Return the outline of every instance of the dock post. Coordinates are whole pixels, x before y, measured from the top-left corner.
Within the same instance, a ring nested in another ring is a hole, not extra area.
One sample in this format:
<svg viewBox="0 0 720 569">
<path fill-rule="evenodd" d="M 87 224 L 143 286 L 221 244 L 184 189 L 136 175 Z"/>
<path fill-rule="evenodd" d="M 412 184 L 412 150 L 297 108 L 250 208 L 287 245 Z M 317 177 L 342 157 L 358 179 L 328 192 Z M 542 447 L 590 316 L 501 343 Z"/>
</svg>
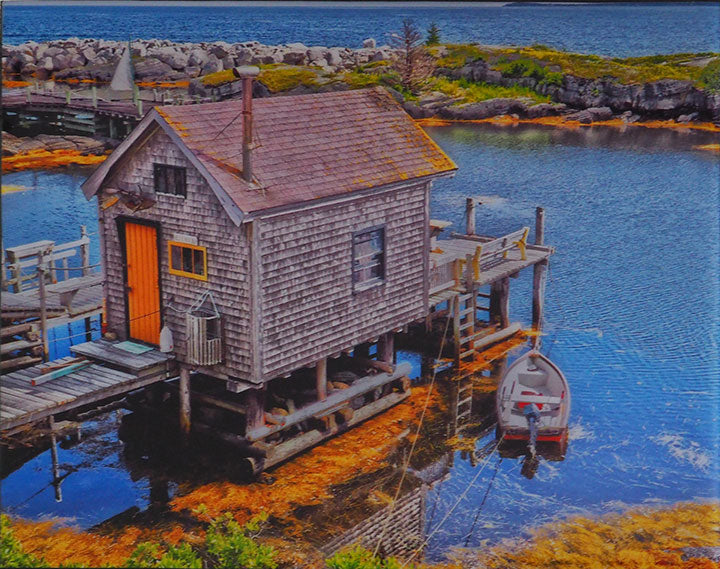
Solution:
<svg viewBox="0 0 720 569">
<path fill-rule="evenodd" d="M 31 86 L 27 86 L 26 89 L 26 101 L 27 103 L 31 103 L 31 96 L 32 92 L 31 90 Z"/>
<path fill-rule="evenodd" d="M 498 324 L 503 329 L 509 327 L 509 287 L 510 289 L 509 277 L 505 277 L 491 283 L 490 304 L 490 320 Z"/>
<path fill-rule="evenodd" d="M 475 235 L 476 226 L 475 222 L 476 216 L 475 214 L 476 210 L 476 202 L 474 198 L 468 197 L 466 200 L 466 233 L 469 235 Z"/>
<path fill-rule="evenodd" d="M 97 109 L 98 105 L 97 89 L 97 85 L 92 85 L 91 92 L 92 90 L 92 103 L 94 108 Z"/>
<path fill-rule="evenodd" d="M 190 369 L 184 366 L 180 367 L 179 387 L 180 409 L 180 427 L 183 435 L 189 435 L 191 426 L 190 388 Z"/>
<path fill-rule="evenodd" d="M 49 354 L 47 320 L 47 298 L 45 278 L 46 271 L 44 266 L 45 260 L 45 255 L 46 251 L 42 251 L 38 253 L 38 261 L 37 266 L 40 309 L 40 318 L 41 334 L 43 349 L 43 361 L 47 363 Z"/>
<path fill-rule="evenodd" d="M 321 358 L 316 364 L 316 383 L 317 397 L 318 401 L 325 401 L 327 398 L 327 358 Z"/>
<path fill-rule="evenodd" d="M 81 253 L 82 271 L 82 275 L 86 276 L 90 274 L 90 267 L 89 242 L 89 238 L 87 243 L 83 243 L 80 247 Z M 87 226 L 83 225 L 81 227 L 81 239 L 88 238 Z"/>
<path fill-rule="evenodd" d="M 70 89 L 68 89 L 70 88 L 66 89 L 66 103 L 69 107 L 71 101 L 72 93 Z"/>
<path fill-rule="evenodd" d="M 533 331 L 537 334 L 533 341 L 533 347 L 537 349 L 540 343 L 540 334 L 542 326 L 545 286 L 548 264 L 548 260 L 546 259 L 534 265 L 533 270 L 533 290 L 532 313 L 532 325 Z M 543 207 L 537 207 L 536 212 L 535 237 L 535 245 L 544 245 L 545 213 Z"/>
<path fill-rule="evenodd" d="M 394 364 L 394 332 L 389 332 L 381 335 L 377 348 L 377 360 L 392 365 Z"/>
<path fill-rule="evenodd" d="M 246 433 L 264 425 L 265 397 L 265 390 L 264 386 L 257 389 L 252 389 L 246 392 Z"/>
</svg>

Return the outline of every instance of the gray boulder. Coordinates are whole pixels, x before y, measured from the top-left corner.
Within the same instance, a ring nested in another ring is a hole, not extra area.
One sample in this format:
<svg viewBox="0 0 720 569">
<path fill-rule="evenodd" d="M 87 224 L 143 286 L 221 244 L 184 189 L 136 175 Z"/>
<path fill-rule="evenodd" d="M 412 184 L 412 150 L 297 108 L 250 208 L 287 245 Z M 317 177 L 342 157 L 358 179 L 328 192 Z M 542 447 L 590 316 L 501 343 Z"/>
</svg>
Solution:
<svg viewBox="0 0 720 569">
<path fill-rule="evenodd" d="M 222 61 L 213 55 L 211 55 L 206 63 L 202 66 L 201 71 L 201 75 L 206 75 L 218 72 L 224 69 Z"/>
<path fill-rule="evenodd" d="M 363 48 L 375 48 L 376 46 L 376 40 L 373 38 L 367 38 L 369 39 L 365 39 L 362 43 Z"/>
<path fill-rule="evenodd" d="M 453 106 L 441 107 L 438 112 L 439 116 L 443 118 L 459 120 L 465 120 L 482 119 L 497 116 L 515 114 L 519 116 L 525 116 L 527 112 L 527 107 L 525 103 L 516 99 L 506 98 L 497 98 L 479 102 Z"/>
<path fill-rule="evenodd" d="M 174 74 L 174 70 L 167 64 L 154 58 L 145 58 L 145 59 L 135 64 L 135 76 L 138 80 L 145 81 L 154 81 L 166 79 L 170 79 Z"/>
</svg>

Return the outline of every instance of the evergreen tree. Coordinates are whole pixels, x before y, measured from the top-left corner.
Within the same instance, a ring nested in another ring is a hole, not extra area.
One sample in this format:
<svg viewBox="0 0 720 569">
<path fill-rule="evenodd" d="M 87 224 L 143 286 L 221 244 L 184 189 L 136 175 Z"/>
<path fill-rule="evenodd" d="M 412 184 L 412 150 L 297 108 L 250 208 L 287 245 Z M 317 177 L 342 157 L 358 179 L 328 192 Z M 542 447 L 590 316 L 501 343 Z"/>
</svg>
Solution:
<svg viewBox="0 0 720 569">
<path fill-rule="evenodd" d="M 435 22 L 432 22 L 430 26 L 427 31 L 427 38 L 425 44 L 428 46 L 438 45 L 440 42 L 440 32 L 439 28 Z"/>
</svg>

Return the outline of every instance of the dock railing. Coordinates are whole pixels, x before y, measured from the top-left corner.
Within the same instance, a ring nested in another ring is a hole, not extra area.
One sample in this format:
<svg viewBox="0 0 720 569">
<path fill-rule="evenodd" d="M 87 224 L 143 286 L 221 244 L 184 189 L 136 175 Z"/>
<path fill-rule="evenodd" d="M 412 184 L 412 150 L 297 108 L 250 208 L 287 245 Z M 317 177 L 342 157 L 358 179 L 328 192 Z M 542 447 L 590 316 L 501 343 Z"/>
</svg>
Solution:
<svg viewBox="0 0 720 569">
<path fill-rule="evenodd" d="M 63 277 L 59 280 L 68 280 L 72 276 L 86 276 L 91 273 L 90 256 L 89 252 L 90 240 L 86 227 L 81 225 L 81 234 L 78 240 L 61 244 L 56 244 L 52 241 L 46 240 L 6 248 L 3 255 L 2 278 L 1 287 L 3 291 L 18 292 L 39 287 L 39 276 L 38 265 L 40 261 L 48 264 L 44 272 L 46 283 L 53 284 L 58 282 L 58 277 Z M 69 260 L 75 257 L 79 258 L 79 265 L 71 265 Z"/>
<path fill-rule="evenodd" d="M 498 238 L 452 233 L 452 241 L 465 244 L 452 254 L 444 253 L 431 253 L 431 259 L 428 278 L 430 295 L 452 288 L 461 288 L 468 283 L 479 280 L 482 268 L 502 262 L 511 250 L 517 249 L 522 260 L 526 260 L 526 251 L 529 228 L 525 227 Z M 436 243 L 442 251 L 444 241 L 440 240 Z"/>
</svg>

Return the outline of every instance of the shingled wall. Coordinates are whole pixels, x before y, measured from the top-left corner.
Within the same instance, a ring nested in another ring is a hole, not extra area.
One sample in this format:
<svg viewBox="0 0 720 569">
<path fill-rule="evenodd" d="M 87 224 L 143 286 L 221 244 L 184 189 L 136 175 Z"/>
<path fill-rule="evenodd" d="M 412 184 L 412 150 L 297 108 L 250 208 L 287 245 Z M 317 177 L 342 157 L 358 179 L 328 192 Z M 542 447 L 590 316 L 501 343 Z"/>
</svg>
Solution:
<svg viewBox="0 0 720 569">
<path fill-rule="evenodd" d="M 426 199 L 429 183 L 415 183 L 403 188 L 387 190 L 331 205 L 325 205 L 261 219 L 259 223 L 262 258 L 262 373 L 266 380 L 305 365 L 312 365 L 319 359 L 369 340 L 424 316 L 426 304 L 424 262 L 427 246 L 425 234 L 427 222 Z M 382 286 L 354 294 L 352 283 L 352 237 L 354 232 L 379 225 L 385 225 L 386 257 L 386 281 Z"/>
<path fill-rule="evenodd" d="M 176 353 L 180 362 L 186 357 L 185 315 L 181 312 L 188 309 L 206 288 L 212 291 L 223 321 L 225 362 L 212 368 L 218 372 L 243 379 L 251 379 L 249 324 L 249 248 L 243 232 L 232 223 L 205 180 L 164 132 L 158 130 L 142 148 L 103 186 L 113 188 L 135 188 L 137 183 L 144 193 L 153 193 L 153 162 L 183 167 L 187 168 L 187 198 L 158 194 L 156 204 L 149 209 L 133 213 L 119 203 L 101 212 L 100 221 L 104 236 L 106 256 L 105 262 L 108 329 L 124 339 L 126 335 L 125 298 L 121 247 L 115 218 L 121 215 L 136 219 L 159 222 L 161 241 L 160 252 L 161 304 L 164 322 L 172 330 Z M 198 245 L 207 247 L 208 282 L 169 274 L 168 243 L 176 233 L 197 237 Z"/>
</svg>

